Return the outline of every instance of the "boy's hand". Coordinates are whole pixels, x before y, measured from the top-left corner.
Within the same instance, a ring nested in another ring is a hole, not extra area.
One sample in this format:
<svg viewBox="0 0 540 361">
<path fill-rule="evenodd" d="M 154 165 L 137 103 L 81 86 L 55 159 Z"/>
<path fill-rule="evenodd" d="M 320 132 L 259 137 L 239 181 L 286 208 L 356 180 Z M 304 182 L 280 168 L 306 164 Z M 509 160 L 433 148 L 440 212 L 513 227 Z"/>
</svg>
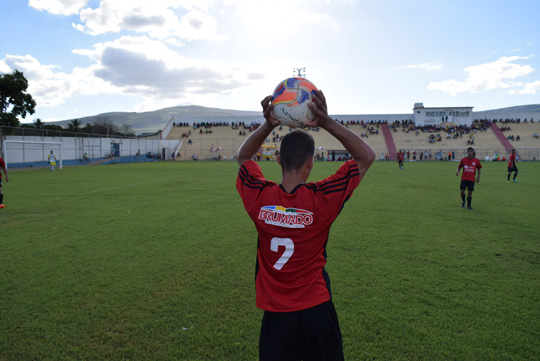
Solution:
<svg viewBox="0 0 540 361">
<path fill-rule="evenodd" d="M 261 104 L 263 108 L 263 113 L 264 117 L 271 126 L 275 127 L 281 124 L 280 123 L 274 116 L 273 111 L 272 96 L 270 95 L 266 97 L 261 101 Z"/>
<path fill-rule="evenodd" d="M 328 119 L 328 115 L 326 101 L 324 94 L 321 90 L 316 90 L 314 95 L 312 96 L 313 102 L 308 103 L 308 106 L 312 112 L 314 116 L 313 121 L 305 122 L 304 125 L 310 127 L 324 127 L 326 124 Z"/>
</svg>

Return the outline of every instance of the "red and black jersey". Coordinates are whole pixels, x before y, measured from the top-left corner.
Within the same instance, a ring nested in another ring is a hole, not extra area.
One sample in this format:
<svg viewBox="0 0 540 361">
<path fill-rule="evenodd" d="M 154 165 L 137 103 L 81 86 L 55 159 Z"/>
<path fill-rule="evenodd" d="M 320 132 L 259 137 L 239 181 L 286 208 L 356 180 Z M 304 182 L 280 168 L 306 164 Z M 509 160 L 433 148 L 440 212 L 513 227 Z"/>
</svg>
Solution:
<svg viewBox="0 0 540 361">
<path fill-rule="evenodd" d="M 516 158 L 515 154 L 513 154 L 511 153 L 509 157 L 508 167 L 513 167 L 515 166 Z"/>
<path fill-rule="evenodd" d="M 462 158 L 458 167 L 458 170 L 463 169 L 461 180 L 474 181 L 475 181 L 476 170 L 482 168 L 480 161 L 476 158 L 472 158 L 464 157 L 466 158 Z"/>
<path fill-rule="evenodd" d="M 5 169 L 5 163 L 1 157 L 0 158 L 0 168 Z M 2 172 L 0 172 L 0 180 L 2 177 Z"/>
<path fill-rule="evenodd" d="M 360 181 L 358 166 L 352 159 L 344 163 L 335 174 L 323 180 L 299 185 L 289 194 L 280 185 L 265 179 L 258 164 L 252 161 L 246 161 L 240 168 L 237 180 L 237 188 L 247 212 L 255 224 L 258 234 L 257 268 L 256 281 L 256 304 L 259 309 L 275 312 L 289 312 L 302 310 L 318 305 L 331 299 L 329 279 L 324 269 L 326 262 L 326 246 L 331 225 Z"/>
</svg>

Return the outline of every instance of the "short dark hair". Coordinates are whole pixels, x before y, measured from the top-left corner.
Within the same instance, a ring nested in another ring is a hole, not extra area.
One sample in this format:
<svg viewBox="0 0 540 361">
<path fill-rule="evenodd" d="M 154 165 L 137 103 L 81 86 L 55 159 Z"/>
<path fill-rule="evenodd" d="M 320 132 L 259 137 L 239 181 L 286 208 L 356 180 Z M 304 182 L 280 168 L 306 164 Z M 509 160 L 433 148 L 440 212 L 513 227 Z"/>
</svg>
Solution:
<svg viewBox="0 0 540 361">
<path fill-rule="evenodd" d="M 300 169 L 309 159 L 313 157 L 315 150 L 315 144 L 312 136 L 305 132 L 300 130 L 291 132 L 284 136 L 281 142 L 280 151 L 280 158 L 283 169 L 288 171 Z"/>
<path fill-rule="evenodd" d="M 470 147 L 468 148 L 467 149 L 468 152 L 470 150 L 474 152 L 474 149 L 472 147 Z"/>
</svg>

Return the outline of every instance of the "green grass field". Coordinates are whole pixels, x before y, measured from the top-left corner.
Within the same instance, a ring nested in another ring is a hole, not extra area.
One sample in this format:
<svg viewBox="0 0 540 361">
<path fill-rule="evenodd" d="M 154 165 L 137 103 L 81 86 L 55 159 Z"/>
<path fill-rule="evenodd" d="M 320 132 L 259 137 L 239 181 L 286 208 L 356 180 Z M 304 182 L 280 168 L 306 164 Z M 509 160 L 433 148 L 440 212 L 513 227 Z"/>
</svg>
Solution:
<svg viewBox="0 0 540 361">
<path fill-rule="evenodd" d="M 46 169 L 10 171 L 10 182 L 4 184 L 6 209 L 0 211 L 0 360 L 256 360 L 262 311 L 255 308 L 254 269 L 256 250 L 256 232 L 235 190 L 237 164 L 225 162 L 175 162 L 63 168 L 53 173 Z M 540 360 L 540 228 L 538 224 L 540 192 L 540 163 L 519 163 L 519 183 L 506 183 L 506 163 L 484 163 L 482 178 L 473 195 L 474 212 L 461 208 L 455 162 L 406 163 L 403 172 L 393 163 L 375 163 L 333 226 L 328 247 L 328 269 L 343 335 L 346 360 Z M 337 169 L 338 163 L 316 163 L 310 180 L 319 180 Z M 279 182 L 281 176 L 277 163 L 261 163 L 266 177 Z"/>
</svg>

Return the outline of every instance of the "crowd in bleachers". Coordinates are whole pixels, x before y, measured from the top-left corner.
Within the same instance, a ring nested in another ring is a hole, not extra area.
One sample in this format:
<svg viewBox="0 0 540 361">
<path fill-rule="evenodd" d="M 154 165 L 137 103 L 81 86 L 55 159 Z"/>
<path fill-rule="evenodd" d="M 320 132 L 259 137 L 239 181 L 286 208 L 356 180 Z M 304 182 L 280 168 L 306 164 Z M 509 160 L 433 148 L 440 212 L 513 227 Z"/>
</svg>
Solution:
<svg viewBox="0 0 540 361">
<path fill-rule="evenodd" d="M 489 120 L 477 119 L 470 126 L 464 125 L 457 125 L 450 123 L 445 123 L 438 125 L 416 125 L 412 120 L 402 121 L 401 122 L 397 121 L 389 125 L 391 129 L 394 133 L 401 131 L 407 134 L 413 132 L 417 136 L 423 133 L 427 133 L 429 143 L 433 143 L 440 142 L 444 139 L 461 139 L 465 136 L 469 145 L 474 144 L 474 136 L 478 131 L 483 132 L 488 130 L 491 122 Z"/>
<path fill-rule="evenodd" d="M 533 139 L 539 139 L 537 125 L 523 127 L 514 124 L 535 123 L 532 118 L 522 120 L 518 118 L 510 119 L 474 119 L 473 123 L 469 126 L 447 123 L 422 126 L 416 125 L 412 119 L 407 119 L 390 123 L 382 121 L 346 120 L 335 119 L 341 124 L 353 130 L 376 148 L 381 160 L 390 158 L 384 143 L 378 144 L 383 124 L 388 124 L 393 133 L 404 133 L 399 135 L 395 135 L 396 145 L 410 149 L 410 155 L 407 160 L 453 159 L 453 154 L 447 158 L 446 149 L 450 148 L 457 149 L 470 145 L 482 148 L 495 139 L 490 128 L 496 124 L 508 140 L 513 142 L 518 141 L 525 147 L 537 147 L 531 143 Z M 260 122 L 227 121 L 229 122 L 197 122 L 193 124 L 180 122 L 173 123 L 173 127 L 177 128 L 173 136 L 178 137 L 182 134 L 182 138 L 187 138 L 184 143 L 190 146 L 194 144 L 203 146 L 207 150 L 206 141 L 209 145 L 213 137 L 222 138 L 226 137 L 247 136 L 260 126 Z M 266 145 L 274 145 L 278 148 L 283 136 L 292 129 L 285 126 L 278 127 L 266 140 Z M 328 151 L 320 152 L 324 148 L 337 149 L 328 140 L 319 140 L 319 150 L 317 159 L 328 160 Z M 233 152 L 229 154 L 231 146 L 222 151 L 229 159 L 234 156 Z M 160 154 L 152 154 L 146 156 L 159 158 Z M 307 128 L 306 130 L 317 132 L 318 129 Z M 227 129 L 219 129 L 215 127 L 231 127 Z M 210 155 L 214 156 L 216 152 L 209 151 Z M 488 132 L 484 135 L 480 135 L 480 132 Z M 342 155 L 336 155 L 336 161 Z M 243 141 L 237 138 L 234 142 Z M 323 131 L 322 138 L 322 139 L 326 136 Z M 209 137 L 204 135 L 214 133 Z M 189 159 L 191 153 L 185 156 Z M 442 152 L 436 148 L 446 150 Z M 373 135 L 373 139 L 367 139 Z"/>
<path fill-rule="evenodd" d="M 508 124 L 509 123 L 513 123 L 517 124 L 522 123 L 521 118 L 513 119 L 515 118 L 507 118 L 503 120 L 502 118 L 498 120 L 497 119 L 491 120 L 495 123 L 499 122 L 500 123 Z M 523 123 L 534 123 L 534 118 L 530 118 L 529 120 L 526 118 L 524 118 Z"/>
</svg>

